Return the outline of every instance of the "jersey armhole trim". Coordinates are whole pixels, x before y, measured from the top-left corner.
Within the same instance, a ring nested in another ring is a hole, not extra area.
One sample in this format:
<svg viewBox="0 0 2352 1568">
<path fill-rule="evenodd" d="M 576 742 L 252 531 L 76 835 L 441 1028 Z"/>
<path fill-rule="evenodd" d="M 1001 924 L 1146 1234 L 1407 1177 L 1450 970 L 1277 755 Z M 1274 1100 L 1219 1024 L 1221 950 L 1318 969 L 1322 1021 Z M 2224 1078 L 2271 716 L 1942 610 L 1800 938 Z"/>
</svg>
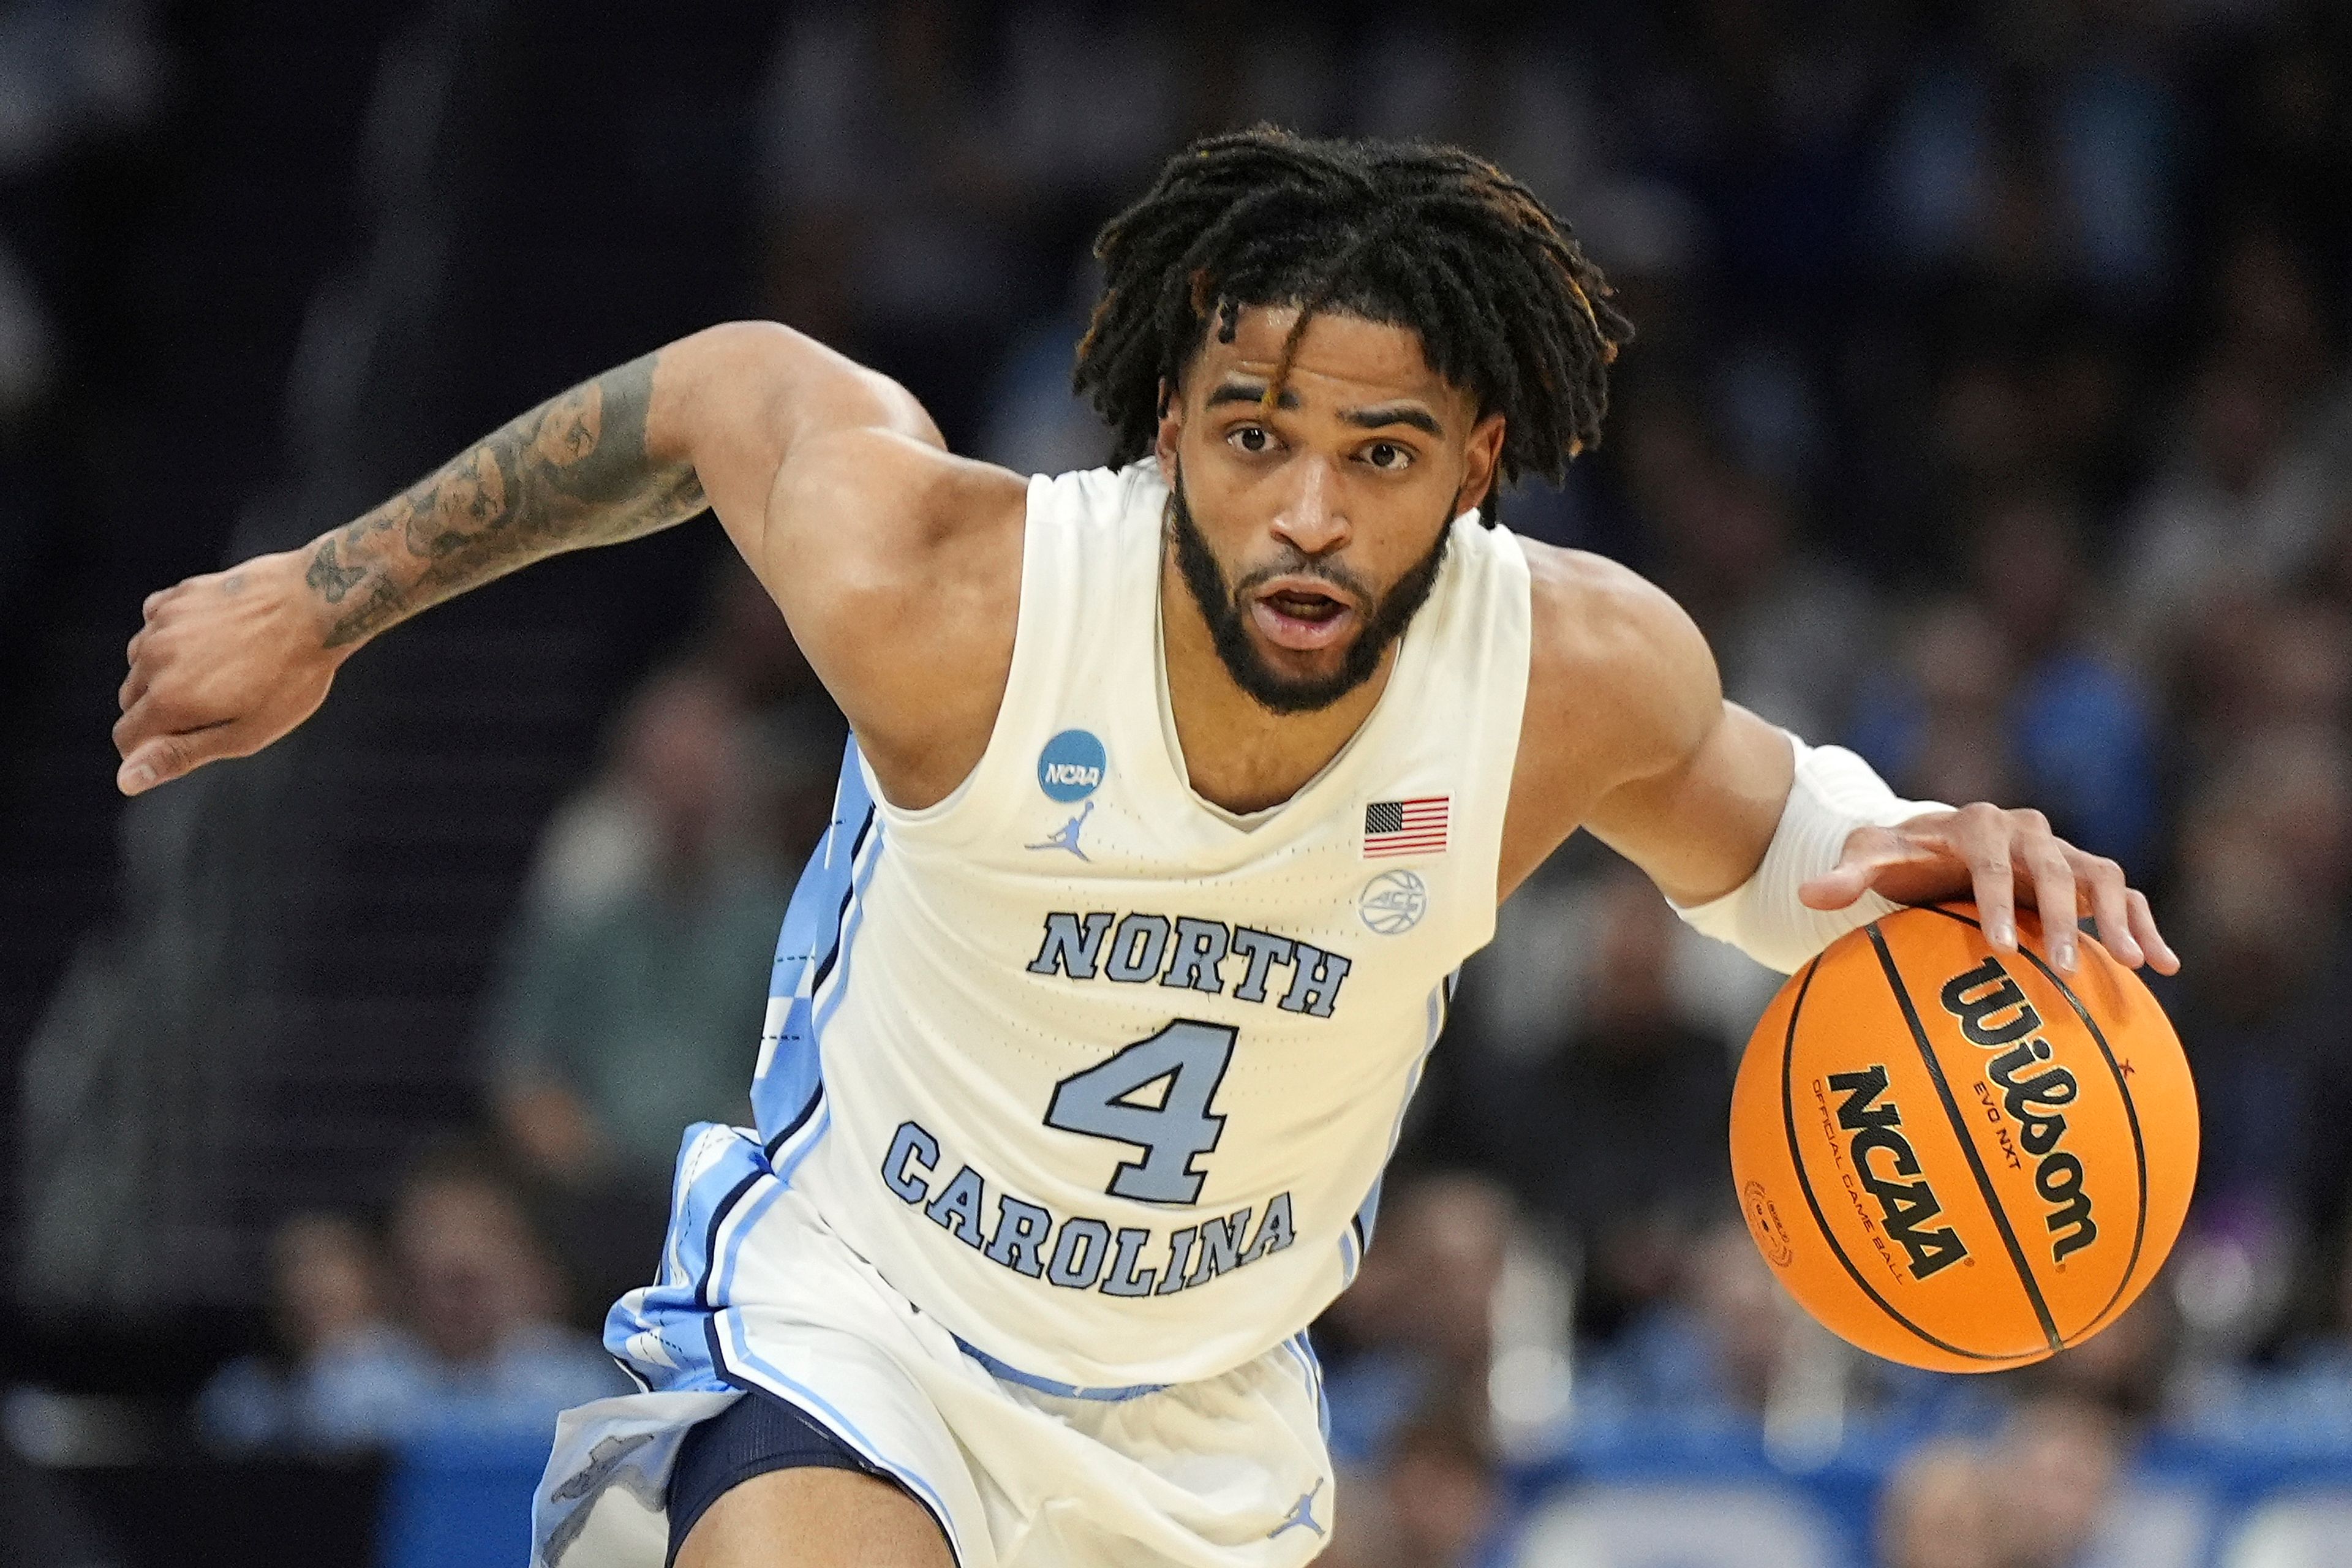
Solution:
<svg viewBox="0 0 2352 1568">
<path fill-rule="evenodd" d="M 1481 847 L 1492 852 L 1482 855 L 1482 861 L 1499 874 L 1503 844 L 1507 835 L 1509 814 L 1517 777 L 1519 752 L 1525 731 L 1528 700 L 1533 689 L 1532 671 L 1535 630 L 1531 570 L 1521 539 L 1498 524 L 1490 533 L 1521 625 L 1520 658 L 1515 670 L 1515 700 L 1497 704 L 1501 710 L 1498 721 L 1507 729 L 1509 763 L 1495 784 L 1502 795 L 1491 816 L 1493 842 Z M 1493 940 L 1499 924 L 1500 898 L 1491 898 L 1483 903 L 1486 915 L 1477 946 L 1481 950 Z"/>
</svg>

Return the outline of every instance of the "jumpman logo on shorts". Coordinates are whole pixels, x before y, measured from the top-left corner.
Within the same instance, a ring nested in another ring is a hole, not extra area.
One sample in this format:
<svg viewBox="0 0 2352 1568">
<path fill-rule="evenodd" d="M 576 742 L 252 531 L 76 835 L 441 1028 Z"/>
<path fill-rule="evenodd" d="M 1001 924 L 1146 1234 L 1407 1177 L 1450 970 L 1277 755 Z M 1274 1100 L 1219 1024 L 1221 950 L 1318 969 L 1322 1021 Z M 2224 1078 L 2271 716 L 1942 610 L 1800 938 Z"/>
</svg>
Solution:
<svg viewBox="0 0 2352 1568">
<path fill-rule="evenodd" d="M 1095 801 L 1088 800 L 1083 811 L 1073 817 L 1045 841 L 1030 844 L 1024 847 L 1032 850 L 1060 849 L 1068 851 L 1083 861 L 1091 861 L 1078 844 L 1079 836 L 1085 823 L 1095 807 Z"/>
<path fill-rule="evenodd" d="M 637 1453 L 654 1443 L 654 1435 L 645 1434 L 625 1437 L 608 1437 L 595 1444 L 585 1466 L 549 1493 L 550 1501 L 577 1503 L 554 1527 L 543 1545 L 542 1559 L 549 1568 L 557 1568 L 584 1531 L 604 1491 L 616 1486 L 631 1494 L 650 1511 L 658 1512 L 666 1504 L 666 1489 L 658 1479 L 648 1475 Z"/>
<path fill-rule="evenodd" d="M 1284 1522 L 1269 1532 L 1267 1539 L 1272 1539 L 1293 1528 L 1307 1528 L 1320 1538 L 1326 1534 L 1324 1527 L 1314 1519 L 1312 1510 L 1314 1501 L 1325 1482 L 1319 1479 L 1314 1488 L 1301 1496 L 1294 1505 Z"/>
</svg>

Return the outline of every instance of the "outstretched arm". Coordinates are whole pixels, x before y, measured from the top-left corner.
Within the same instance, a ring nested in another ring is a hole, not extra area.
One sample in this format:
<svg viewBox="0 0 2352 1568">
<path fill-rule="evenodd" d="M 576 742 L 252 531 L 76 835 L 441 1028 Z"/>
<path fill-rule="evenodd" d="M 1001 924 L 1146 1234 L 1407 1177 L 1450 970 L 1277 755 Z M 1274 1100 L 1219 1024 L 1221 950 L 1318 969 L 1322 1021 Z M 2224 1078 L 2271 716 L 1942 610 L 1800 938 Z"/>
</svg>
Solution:
<svg viewBox="0 0 2352 1568">
<path fill-rule="evenodd" d="M 2120 962 L 2173 972 L 2179 962 L 2156 928 L 2147 902 L 2116 864 L 2058 839 L 2041 812 L 1978 803 L 1960 809 L 1897 800 L 1860 759 L 1835 748 L 1811 749 L 1722 697 L 1715 663 L 1698 630 L 1668 597 L 1630 573 L 1598 559 L 1530 546 L 1536 585 L 1536 645 L 1513 816 L 1559 826 L 1521 839 L 1523 860 L 1580 823 L 1642 868 L 1691 922 L 1785 970 L 1884 907 L 1866 894 L 1906 904 L 1973 898 L 1993 946 L 2014 949 L 2017 907 L 2066 910 L 2049 929 L 2050 955 L 2061 969 L 2074 969 L 2074 915 L 2095 915 L 2101 941 Z"/>
<path fill-rule="evenodd" d="M 705 331 L 581 384 L 495 431 L 402 494 L 299 550 L 262 556 L 150 595 L 127 652 L 131 668 L 120 692 L 118 786 L 133 795 L 215 760 L 247 755 L 279 738 L 316 710 L 341 662 L 373 637 L 425 608 L 549 555 L 656 532 L 709 507 L 790 616 L 798 595 L 814 624 L 835 580 L 871 578 L 854 569 L 863 513 L 882 514 L 921 542 L 937 510 L 968 502 L 967 489 L 940 477 L 971 468 L 946 457 L 931 422 L 903 389 L 799 334 L 771 323 L 735 323 Z M 890 731 L 889 691 L 868 693 L 879 729 Z M 821 665 L 843 662 L 822 645 L 809 649 Z"/>
<path fill-rule="evenodd" d="M 331 649 L 356 644 L 415 612 L 551 553 L 634 538 L 671 526 L 705 508 L 707 498 L 686 448 L 675 439 L 658 447 L 648 437 L 658 353 L 632 362 L 577 385 L 498 429 L 414 487 L 308 547 L 305 581 L 330 615 L 322 645 Z"/>
</svg>

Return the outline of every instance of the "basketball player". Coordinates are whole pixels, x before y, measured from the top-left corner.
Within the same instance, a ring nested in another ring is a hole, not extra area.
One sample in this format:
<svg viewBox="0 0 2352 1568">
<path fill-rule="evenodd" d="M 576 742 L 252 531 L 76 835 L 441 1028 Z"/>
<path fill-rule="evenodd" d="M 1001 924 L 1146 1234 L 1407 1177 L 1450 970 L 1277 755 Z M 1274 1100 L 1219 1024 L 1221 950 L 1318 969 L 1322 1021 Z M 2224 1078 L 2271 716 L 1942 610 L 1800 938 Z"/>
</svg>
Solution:
<svg viewBox="0 0 2352 1568">
<path fill-rule="evenodd" d="M 1287 1568 L 1321 1548 L 1335 1508 L 1307 1325 L 1351 1278 L 1375 1227 L 1381 1172 L 1463 960 L 1490 938 L 1497 904 L 1580 825 L 1643 867 L 1687 920 L 1784 971 L 1897 901 L 1974 897 L 1995 944 L 2013 947 L 2019 902 L 2065 911 L 2050 949 L 2070 969 L 2079 910 L 2125 963 L 2175 967 L 2139 893 L 2031 812 L 1901 802 L 1850 752 L 1809 747 L 1724 700 L 1707 647 L 1674 603 L 1622 568 L 1492 527 L 1496 485 L 1562 466 L 1600 437 L 1607 367 L 1631 331 L 1565 224 L 1496 168 L 1450 148 L 1307 141 L 1262 129 L 1193 145 L 1097 241 L 1107 281 L 1075 373 L 1117 433 L 1117 468 L 1030 480 L 948 454 L 925 412 L 895 384 L 780 325 L 721 325 L 586 382 L 492 435 L 413 489 L 308 547 L 186 581 L 147 600 L 115 731 L 130 794 L 269 744 L 317 708 L 344 658 L 418 610 L 550 554 L 651 533 L 709 507 L 769 590 L 855 731 L 833 820 L 787 914 L 752 1091 L 759 1128 L 688 1131 L 657 1279 L 613 1309 L 607 1344 L 648 1391 L 568 1414 L 538 1500 L 538 1560 L 549 1568 L 1173 1564 Z"/>
</svg>

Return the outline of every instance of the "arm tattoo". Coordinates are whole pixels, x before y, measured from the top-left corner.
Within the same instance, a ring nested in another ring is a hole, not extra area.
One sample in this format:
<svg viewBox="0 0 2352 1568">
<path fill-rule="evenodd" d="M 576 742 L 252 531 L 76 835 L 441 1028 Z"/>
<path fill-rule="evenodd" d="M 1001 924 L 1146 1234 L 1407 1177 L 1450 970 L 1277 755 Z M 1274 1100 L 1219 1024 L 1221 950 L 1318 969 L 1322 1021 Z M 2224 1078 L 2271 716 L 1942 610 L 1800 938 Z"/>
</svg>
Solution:
<svg viewBox="0 0 2352 1568">
<path fill-rule="evenodd" d="M 325 604 L 341 609 L 325 639 L 330 648 L 360 640 L 427 606 L 550 554 L 634 538 L 671 526 L 704 509 L 706 499 L 690 463 L 656 464 L 646 453 L 646 422 L 656 355 L 647 355 L 580 384 L 500 428 L 412 488 L 315 543 L 305 580 Z"/>
</svg>

